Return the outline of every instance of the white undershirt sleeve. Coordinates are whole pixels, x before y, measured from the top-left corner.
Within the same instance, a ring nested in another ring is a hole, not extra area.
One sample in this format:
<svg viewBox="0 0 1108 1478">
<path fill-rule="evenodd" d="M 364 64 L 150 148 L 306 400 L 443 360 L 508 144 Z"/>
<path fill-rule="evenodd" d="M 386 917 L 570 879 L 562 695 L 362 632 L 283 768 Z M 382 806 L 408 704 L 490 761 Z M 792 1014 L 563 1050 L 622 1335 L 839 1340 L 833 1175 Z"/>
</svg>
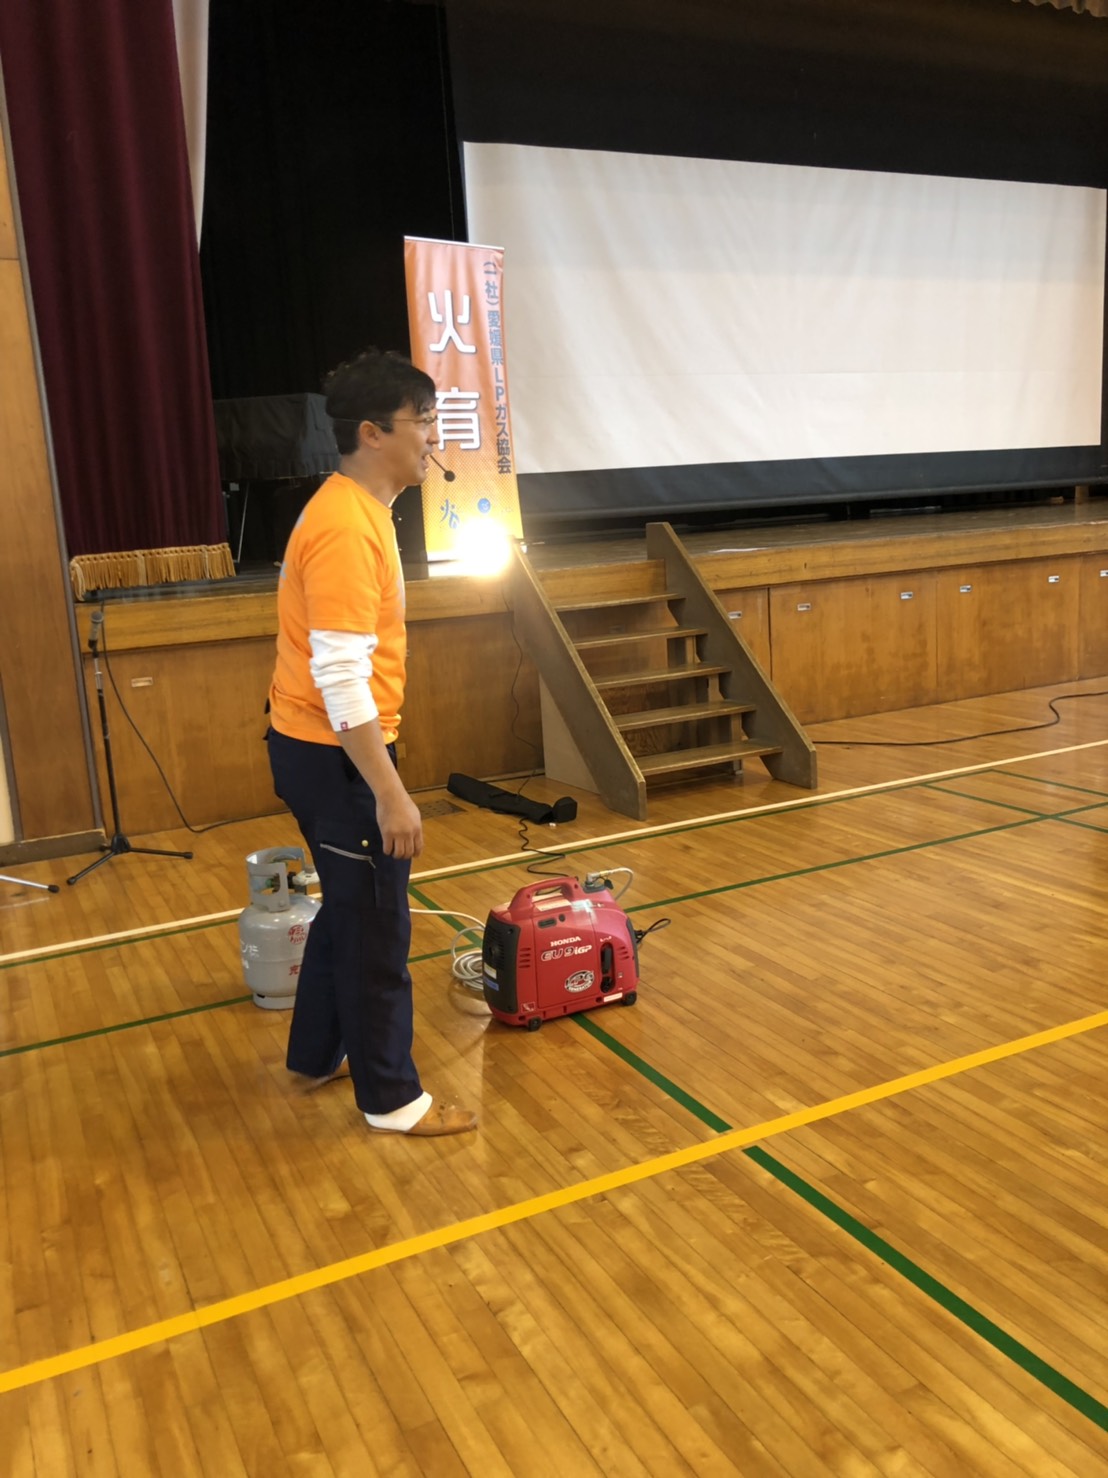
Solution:
<svg viewBox="0 0 1108 1478">
<path fill-rule="evenodd" d="M 379 714 L 371 692 L 372 655 L 377 645 L 377 635 L 344 632 L 311 630 L 308 635 L 312 654 L 309 667 L 313 681 L 320 692 L 333 730 L 337 732 L 357 727 L 376 718 Z"/>
</svg>

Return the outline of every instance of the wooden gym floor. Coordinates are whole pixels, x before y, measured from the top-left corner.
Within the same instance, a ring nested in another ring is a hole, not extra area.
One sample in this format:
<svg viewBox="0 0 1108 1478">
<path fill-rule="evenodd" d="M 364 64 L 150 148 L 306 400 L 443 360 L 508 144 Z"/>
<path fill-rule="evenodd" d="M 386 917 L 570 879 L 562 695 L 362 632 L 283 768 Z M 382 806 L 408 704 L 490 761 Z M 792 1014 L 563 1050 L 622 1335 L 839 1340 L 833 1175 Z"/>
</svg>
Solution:
<svg viewBox="0 0 1108 1478">
<path fill-rule="evenodd" d="M 196 850 L 193 862 L 123 855 L 67 889 L 81 858 L 9 870 L 64 886 L 58 896 L 0 883 L 0 1472 L 6 1475 L 482 1475 L 1068 1475 L 1108 1475 L 1108 695 L 1064 703 L 1056 727 L 932 748 L 821 747 L 818 796 L 779 786 L 754 765 L 743 779 L 661 792 L 646 826 L 624 821 L 584 795 L 574 824 L 530 830 L 530 844 L 567 851 L 555 871 L 634 869 L 624 902 L 637 928 L 670 918 L 642 944 L 639 1003 L 548 1023 L 537 1035 L 500 1026 L 450 979 L 451 922 L 418 914 L 413 952 L 418 1059 L 428 1087 L 481 1108 L 480 1135 L 431 1142 L 368 1135 L 344 1080 L 304 1095 L 282 1067 L 286 1017 L 256 1009 L 243 989 L 234 919 L 245 900 L 245 853 L 297 839 L 287 816 L 141 840 Z M 530 880 L 513 822 L 462 805 L 448 812 L 432 794 L 413 903 L 480 917 Z M 812 738 L 917 742 L 1049 719 L 1043 690 L 820 726 Z M 534 780 L 527 793 L 553 799 L 565 788 Z M 1054 691 L 1100 692 L 1096 681 Z"/>
</svg>

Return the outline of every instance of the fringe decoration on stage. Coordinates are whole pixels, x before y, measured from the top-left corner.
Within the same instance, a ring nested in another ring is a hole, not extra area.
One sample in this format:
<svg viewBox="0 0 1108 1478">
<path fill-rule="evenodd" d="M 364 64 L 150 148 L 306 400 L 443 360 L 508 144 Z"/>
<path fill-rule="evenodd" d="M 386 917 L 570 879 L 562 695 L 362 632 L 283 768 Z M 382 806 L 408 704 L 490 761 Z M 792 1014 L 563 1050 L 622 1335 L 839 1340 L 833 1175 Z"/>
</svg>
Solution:
<svg viewBox="0 0 1108 1478">
<path fill-rule="evenodd" d="M 234 578 L 235 570 L 229 544 L 223 543 L 209 546 L 194 546 L 149 550 L 81 555 L 70 559 L 70 576 L 75 598 L 79 600 L 98 590 L 143 587 L 176 582 Z"/>
</svg>

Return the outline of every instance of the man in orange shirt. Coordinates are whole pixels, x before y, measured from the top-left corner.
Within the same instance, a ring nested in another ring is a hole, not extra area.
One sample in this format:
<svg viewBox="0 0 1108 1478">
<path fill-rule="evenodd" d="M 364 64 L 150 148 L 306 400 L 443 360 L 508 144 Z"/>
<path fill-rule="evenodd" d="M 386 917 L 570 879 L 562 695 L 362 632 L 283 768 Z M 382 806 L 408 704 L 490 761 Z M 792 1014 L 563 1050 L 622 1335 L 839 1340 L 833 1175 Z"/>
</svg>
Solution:
<svg viewBox="0 0 1108 1478">
<path fill-rule="evenodd" d="M 279 580 L 277 658 L 271 693 L 270 759 L 277 794 L 288 804 L 311 850 L 324 898 L 308 935 L 290 1032 L 287 1062 L 291 1071 L 326 1080 L 347 1060 L 358 1104 L 372 1130 L 421 1136 L 459 1133 L 477 1126 L 474 1113 L 438 1102 L 423 1090 L 411 1053 L 413 1032 L 412 984 L 407 964 L 411 933 L 407 888 L 411 863 L 423 846 L 421 817 L 395 770 L 395 748 L 405 681 L 404 585 L 390 507 L 404 487 L 423 482 L 437 432 L 434 382 L 402 356 L 372 349 L 332 372 L 324 386 L 341 460 L 339 468 L 311 498 L 290 537 Z"/>
</svg>

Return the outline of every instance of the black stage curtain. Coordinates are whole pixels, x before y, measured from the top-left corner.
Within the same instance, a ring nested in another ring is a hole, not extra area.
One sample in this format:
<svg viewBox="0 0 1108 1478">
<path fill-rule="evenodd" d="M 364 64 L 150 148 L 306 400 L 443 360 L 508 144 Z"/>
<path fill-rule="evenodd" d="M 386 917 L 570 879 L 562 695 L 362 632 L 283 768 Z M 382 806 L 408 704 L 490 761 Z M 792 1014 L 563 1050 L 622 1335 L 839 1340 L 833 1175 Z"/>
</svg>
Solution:
<svg viewBox="0 0 1108 1478">
<path fill-rule="evenodd" d="M 465 239 L 465 224 L 441 11 L 435 7 L 378 0 L 283 0 L 243 0 L 211 8 L 206 193 L 201 256 L 214 399 L 317 391 L 326 372 L 371 343 L 407 351 L 409 342 L 404 287 L 402 238 L 406 234 Z"/>
<path fill-rule="evenodd" d="M 458 130 L 462 139 L 898 172 L 1108 186 L 1108 29 L 1076 14 L 983 0 L 704 0 L 679 6 L 668 0 L 447 0 Z"/>
</svg>

